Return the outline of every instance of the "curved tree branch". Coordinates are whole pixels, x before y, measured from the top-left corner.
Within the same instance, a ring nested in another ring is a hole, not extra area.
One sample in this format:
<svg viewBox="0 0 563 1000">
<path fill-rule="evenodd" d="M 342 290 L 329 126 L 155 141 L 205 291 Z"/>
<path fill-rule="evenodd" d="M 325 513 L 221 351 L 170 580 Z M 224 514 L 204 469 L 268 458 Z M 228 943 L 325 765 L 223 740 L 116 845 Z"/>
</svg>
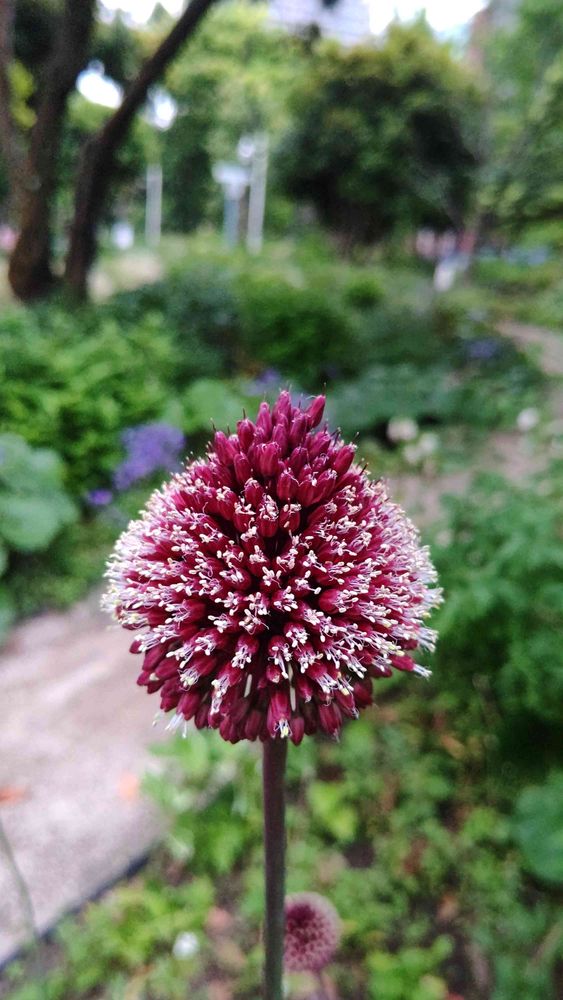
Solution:
<svg viewBox="0 0 563 1000">
<path fill-rule="evenodd" d="M 216 0 L 191 0 L 187 8 L 151 57 L 145 62 L 136 78 L 126 92 L 121 104 L 100 131 L 87 140 L 82 150 L 75 191 L 74 215 L 65 272 L 65 283 L 76 297 L 86 298 L 88 272 L 95 255 L 98 220 L 107 196 L 115 169 L 118 150 L 126 136 L 135 115 L 145 101 L 149 89 L 161 76 L 182 45 L 196 30 L 203 17 Z"/>
</svg>

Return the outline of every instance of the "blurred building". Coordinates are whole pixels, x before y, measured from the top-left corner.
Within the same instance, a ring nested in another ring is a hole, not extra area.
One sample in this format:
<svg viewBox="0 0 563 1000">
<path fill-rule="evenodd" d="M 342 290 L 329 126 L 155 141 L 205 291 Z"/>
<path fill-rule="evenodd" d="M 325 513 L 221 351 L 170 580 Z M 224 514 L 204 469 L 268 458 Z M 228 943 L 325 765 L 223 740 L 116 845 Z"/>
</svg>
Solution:
<svg viewBox="0 0 563 1000">
<path fill-rule="evenodd" d="M 324 36 L 337 39 L 343 44 L 350 45 L 356 44 L 370 38 L 371 34 L 368 0 L 271 0 L 270 5 L 271 18 L 276 23 L 297 34 L 310 35 L 316 32 Z"/>
</svg>

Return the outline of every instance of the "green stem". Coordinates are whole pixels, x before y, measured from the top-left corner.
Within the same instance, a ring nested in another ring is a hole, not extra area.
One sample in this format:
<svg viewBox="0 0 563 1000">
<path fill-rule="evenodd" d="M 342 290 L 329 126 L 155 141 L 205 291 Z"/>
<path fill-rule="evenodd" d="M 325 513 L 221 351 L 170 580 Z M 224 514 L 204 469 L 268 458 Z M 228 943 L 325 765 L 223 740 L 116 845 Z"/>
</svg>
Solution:
<svg viewBox="0 0 563 1000">
<path fill-rule="evenodd" d="M 287 755 L 287 740 L 279 738 L 264 742 L 263 761 L 265 871 L 265 902 L 266 906 L 264 939 L 265 951 L 264 1000 L 282 1000 L 282 988 L 285 918 L 284 908 L 285 896 L 285 771 Z"/>
</svg>

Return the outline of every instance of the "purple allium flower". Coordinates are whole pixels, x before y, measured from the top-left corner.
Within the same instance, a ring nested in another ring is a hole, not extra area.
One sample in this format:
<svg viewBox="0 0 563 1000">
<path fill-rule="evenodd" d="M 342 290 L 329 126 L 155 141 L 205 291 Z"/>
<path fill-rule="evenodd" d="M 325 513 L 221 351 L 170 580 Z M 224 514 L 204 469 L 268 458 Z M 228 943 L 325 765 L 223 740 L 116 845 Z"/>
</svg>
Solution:
<svg viewBox="0 0 563 1000">
<path fill-rule="evenodd" d="M 318 973 L 331 961 L 340 941 L 340 922 L 337 911 L 326 898 L 316 893 L 299 893 L 287 897 L 285 904 L 285 915 L 286 921 L 284 962 L 288 971 Z"/>
<path fill-rule="evenodd" d="M 436 635 L 424 624 L 430 609 L 441 601 L 428 551 L 420 547 L 418 533 L 399 506 L 391 502 L 382 483 L 370 481 L 362 468 L 353 464 L 355 448 L 324 429 L 314 430 L 321 421 L 325 400 L 319 395 L 305 411 L 292 405 L 288 392 L 282 392 L 274 406 L 261 403 L 256 424 L 245 418 L 238 423 L 236 435 L 217 432 L 207 459 L 193 462 L 152 496 L 140 520 L 133 522 L 119 540 L 107 573 L 111 582 L 104 604 L 124 627 L 144 632 L 130 647 L 145 658 L 138 683 L 159 694 L 163 711 L 177 710 L 171 726 L 193 718 L 197 727 L 217 727 L 225 740 L 290 737 L 295 744 L 319 729 L 336 737 L 345 717 L 355 718 L 372 701 L 372 680 L 391 675 L 394 669 L 429 675 L 410 655 L 418 647 L 431 649 Z"/>
<path fill-rule="evenodd" d="M 122 442 L 126 450 L 126 457 L 114 472 L 114 484 L 117 490 L 123 491 L 159 470 L 171 472 L 179 467 L 179 457 L 184 447 L 185 441 L 183 433 L 177 428 L 168 424 L 155 422 L 127 429 L 122 433 Z"/>
<path fill-rule="evenodd" d="M 87 502 L 94 507 L 104 507 L 109 505 L 113 499 L 113 495 L 112 490 L 100 488 L 90 491 L 86 496 Z"/>
</svg>

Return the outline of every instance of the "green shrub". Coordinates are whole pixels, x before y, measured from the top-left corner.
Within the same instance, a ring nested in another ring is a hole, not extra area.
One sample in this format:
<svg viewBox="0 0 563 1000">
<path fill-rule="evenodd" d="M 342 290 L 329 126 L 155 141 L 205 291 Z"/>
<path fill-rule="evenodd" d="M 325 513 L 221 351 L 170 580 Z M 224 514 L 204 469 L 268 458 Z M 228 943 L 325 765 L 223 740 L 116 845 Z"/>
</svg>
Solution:
<svg viewBox="0 0 563 1000">
<path fill-rule="evenodd" d="M 436 364 L 422 369 L 414 364 L 390 364 L 370 367 L 358 378 L 336 384 L 329 395 L 328 412 L 331 425 L 340 427 L 346 435 L 371 432 L 380 434 L 391 417 L 409 417 L 423 424 L 459 424 L 483 429 L 494 427 L 512 425 L 518 413 L 526 406 L 534 405 L 537 401 L 537 376 L 525 363 L 517 362 L 515 366 L 506 370 L 478 371 L 461 369 L 457 372 L 442 364 Z"/>
<path fill-rule="evenodd" d="M 235 296 L 232 278 L 228 266 L 197 260 L 184 264 L 181 269 L 176 266 L 167 279 L 113 296 L 106 308 L 108 313 L 128 323 L 139 323 L 149 313 L 153 313 L 173 340 L 175 352 L 174 367 L 174 378 L 181 385 L 191 378 L 205 376 L 218 376 L 232 371 L 235 358 L 239 323 L 238 316 L 238 303 Z"/>
<path fill-rule="evenodd" d="M 409 364 L 373 366 L 357 379 L 336 385 L 328 399 L 328 412 L 331 425 L 341 428 L 346 437 L 356 432 L 381 431 L 392 417 L 403 416 L 419 421 L 426 419 L 443 422 L 450 418 L 453 404 L 452 389 L 447 370 L 440 368 L 426 369 L 423 376 L 417 367 Z"/>
<path fill-rule="evenodd" d="M 481 476 L 468 496 L 447 500 L 451 538 L 446 547 L 435 549 L 436 564 L 447 599 L 436 623 L 441 637 L 434 663 L 441 683 L 462 684 L 468 691 L 476 678 L 486 677 L 502 716 L 530 715 L 553 725 L 563 720 L 563 651 L 560 638 L 563 622 L 561 583 L 563 571 L 563 537 L 561 530 L 563 507 L 563 481 L 561 469 L 554 467 L 539 488 L 519 488 L 495 476 Z"/>
<path fill-rule="evenodd" d="M 313 388 L 330 376 L 355 370 L 357 360 L 350 357 L 352 318 L 329 287 L 319 285 L 298 287 L 288 281 L 267 273 L 254 274 L 250 272 L 239 281 L 241 337 L 241 346 L 247 362 L 256 363 L 279 370 L 284 377 L 296 378 L 307 388 Z"/>
<path fill-rule="evenodd" d="M 18 433 L 31 445 L 55 447 L 65 463 L 65 480 L 74 494 L 80 496 L 108 478 L 121 457 L 120 432 L 125 428 L 157 418 L 169 400 L 174 370 L 174 352 L 171 340 L 156 314 L 150 314 L 129 327 L 106 313 L 100 316 L 93 310 L 71 313 L 55 306 L 46 306 L 38 309 L 15 310 L 4 315 L 0 324 L 0 428 Z"/>
<path fill-rule="evenodd" d="M 232 871 L 249 847 L 260 843 L 260 810 L 257 778 L 258 774 L 256 749 L 243 742 L 233 747 L 227 757 L 219 740 L 210 739 L 210 733 L 190 732 L 189 740 L 170 740 L 155 748 L 155 753 L 166 760 L 166 778 L 148 776 L 146 780 L 147 788 L 173 821 L 168 845 L 174 857 L 189 864 L 191 874 L 225 874 Z"/>
<path fill-rule="evenodd" d="M 447 1000 L 449 991 L 445 980 L 432 973 L 449 954 L 452 946 L 448 937 L 438 937 L 429 949 L 409 948 L 402 950 L 398 956 L 384 952 L 376 952 L 369 957 L 370 979 L 370 997 L 374 1000 Z"/>
<path fill-rule="evenodd" d="M 376 276 L 364 272 L 360 272 L 356 274 L 352 273 L 345 284 L 343 296 L 346 304 L 353 308 L 363 311 L 374 307 L 380 304 L 384 298 L 384 290 L 381 282 Z"/>
</svg>

